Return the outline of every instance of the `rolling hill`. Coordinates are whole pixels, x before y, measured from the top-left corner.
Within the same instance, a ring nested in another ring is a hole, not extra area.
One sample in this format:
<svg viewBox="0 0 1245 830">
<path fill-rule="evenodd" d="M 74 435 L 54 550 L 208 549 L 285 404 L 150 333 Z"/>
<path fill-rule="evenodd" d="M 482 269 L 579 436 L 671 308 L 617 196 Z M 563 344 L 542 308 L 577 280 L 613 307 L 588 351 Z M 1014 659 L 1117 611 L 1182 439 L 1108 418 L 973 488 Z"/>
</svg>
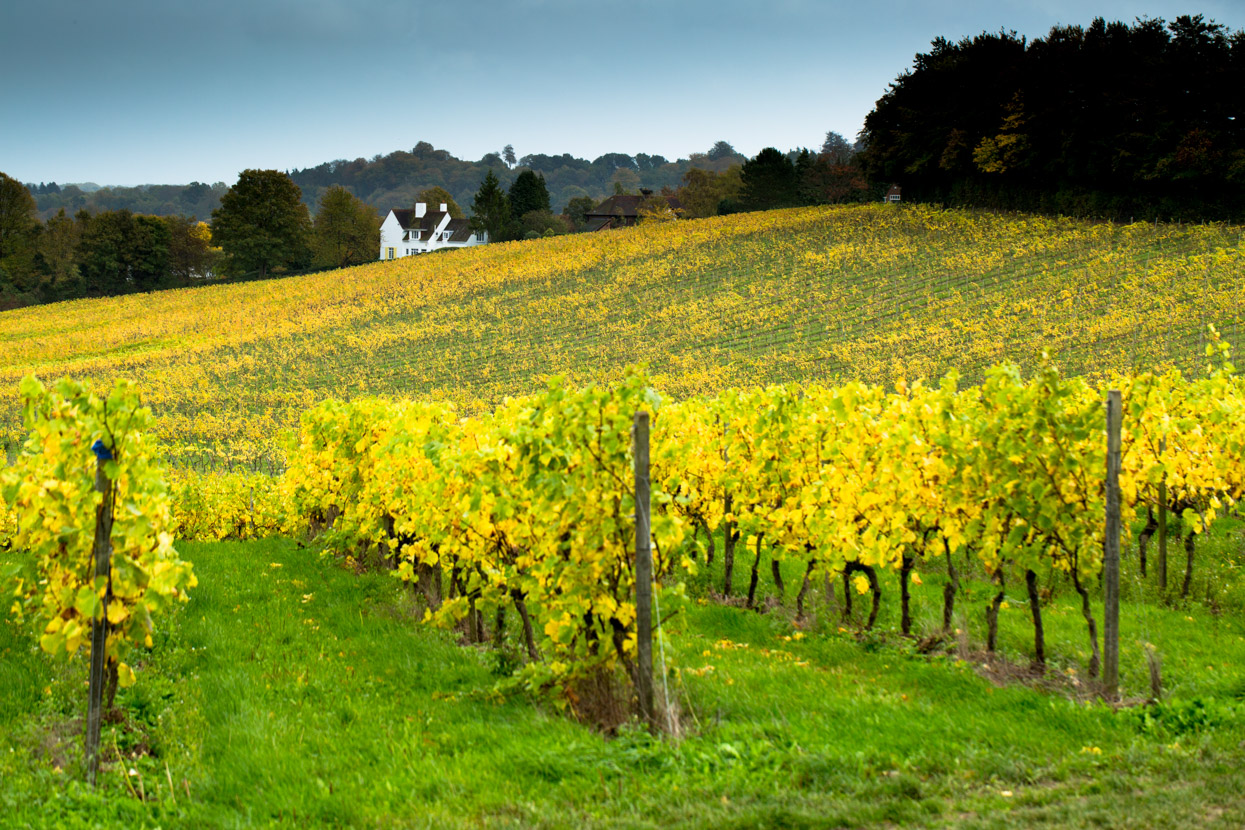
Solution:
<svg viewBox="0 0 1245 830">
<path fill-rule="evenodd" d="M 682 397 L 731 385 L 852 378 L 878 382 L 939 376 L 955 366 L 970 383 L 991 363 L 1009 359 L 1030 367 L 1046 349 L 1067 373 L 1097 375 L 1172 364 L 1196 372 L 1208 323 L 1239 348 L 1245 285 L 1240 227 L 1094 223 L 1077 220 L 903 206 L 874 205 L 795 209 L 648 226 L 619 232 L 504 244 L 298 277 L 59 304 L 0 313 L 0 438 L 11 454 L 21 433 L 17 380 L 31 371 L 46 379 L 67 375 L 105 382 L 122 375 L 138 379 L 175 454 L 187 462 L 266 467 L 281 462 L 279 435 L 307 406 L 326 396 L 418 394 L 446 397 L 468 412 L 537 386 L 547 374 L 607 379 L 629 364 L 645 362 L 665 392 Z"/>
</svg>

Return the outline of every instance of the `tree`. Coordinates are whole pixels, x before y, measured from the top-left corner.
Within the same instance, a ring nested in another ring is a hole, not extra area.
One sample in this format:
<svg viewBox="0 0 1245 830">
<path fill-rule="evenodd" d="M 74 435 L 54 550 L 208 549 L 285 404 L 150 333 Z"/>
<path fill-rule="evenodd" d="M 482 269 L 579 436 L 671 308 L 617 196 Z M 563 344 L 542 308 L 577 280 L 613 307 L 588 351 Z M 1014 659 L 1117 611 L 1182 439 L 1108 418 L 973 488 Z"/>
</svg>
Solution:
<svg viewBox="0 0 1245 830">
<path fill-rule="evenodd" d="M 771 147 L 762 150 L 755 158 L 744 164 L 741 173 L 743 186 L 742 201 L 747 210 L 762 210 L 797 205 L 799 200 L 795 167 L 792 162 L 775 148 Z"/>
<path fill-rule="evenodd" d="M 310 260 L 309 239 L 311 222 L 307 208 L 301 201 L 301 191 L 286 174 L 279 171 L 248 169 L 241 174 L 237 182 L 221 197 L 221 206 L 212 213 L 212 235 L 225 253 L 227 270 L 236 274 L 257 271 L 264 277 L 273 268 L 303 268 Z"/>
<path fill-rule="evenodd" d="M 380 220 L 375 209 L 358 199 L 343 187 L 335 186 L 325 191 L 320 198 L 313 226 L 311 243 L 314 263 L 318 266 L 340 268 L 364 263 L 376 259 L 379 245 Z"/>
<path fill-rule="evenodd" d="M 0 293 L 8 287 L 22 294 L 33 289 L 37 280 L 34 267 L 35 239 L 39 231 L 35 199 L 25 185 L 0 172 Z"/>
<path fill-rule="evenodd" d="M 456 219 L 465 218 L 465 214 L 449 192 L 439 186 L 421 190 L 415 202 L 429 205 L 432 210 L 438 209 L 440 204 L 446 204 L 451 217 Z"/>
<path fill-rule="evenodd" d="M 78 248 L 79 266 L 85 291 L 92 296 L 109 296 L 136 291 L 149 291 L 166 281 L 169 270 L 170 231 L 159 217 L 136 216 L 126 209 L 104 212 L 91 217 L 81 235 Z"/>
<path fill-rule="evenodd" d="M 507 236 L 511 222 L 511 214 L 509 201 L 495 174 L 489 169 L 473 200 L 470 226 L 476 233 L 487 232 L 490 241 L 503 241 Z"/>
<path fill-rule="evenodd" d="M 1160 19 L 1139 19 L 1131 25 L 1096 18 L 1087 26 L 1055 26 L 1046 37 L 1030 40 L 1014 33 L 983 34 L 956 42 L 936 38 L 928 52 L 916 56 L 912 70 L 895 81 L 865 120 L 864 170 L 876 185 L 903 184 L 904 199 L 1123 218 L 1161 217 L 1239 219 L 1245 209 L 1245 133 L 1238 127 L 1245 84 L 1245 33 L 1230 31 L 1199 16 L 1182 16 L 1169 24 Z"/>
<path fill-rule="evenodd" d="M 80 239 L 86 221 L 76 221 L 62 209 L 46 221 L 43 233 L 39 235 L 36 259 L 42 278 L 41 295 L 47 300 L 63 299 L 80 296 L 81 286 L 77 252 Z"/>
<path fill-rule="evenodd" d="M 639 175 L 632 169 L 627 167 L 618 167 L 614 172 L 611 178 L 613 193 L 617 195 L 633 194 L 639 189 L 641 182 Z"/>
<path fill-rule="evenodd" d="M 717 161 L 734 157 L 739 154 L 729 142 L 719 139 L 707 153 L 708 160 Z"/>
<path fill-rule="evenodd" d="M 512 168 L 518 163 L 513 145 L 508 144 L 503 148 L 502 157 L 507 165 Z"/>
<path fill-rule="evenodd" d="M 207 224 L 184 215 L 164 217 L 164 221 L 170 232 L 169 263 L 169 274 L 177 281 L 186 282 L 211 276 L 221 250 L 213 247 L 210 230 Z"/>
<path fill-rule="evenodd" d="M 517 176 L 515 181 L 510 187 L 508 195 L 512 216 L 520 217 L 531 211 L 551 211 L 551 204 L 544 177 L 529 170 L 524 170 Z"/>
<path fill-rule="evenodd" d="M 554 215 L 550 210 L 534 210 L 522 215 L 519 219 L 518 237 L 522 239 L 531 239 L 559 235 L 566 233 L 570 230 L 568 220 L 564 217 Z"/>
<path fill-rule="evenodd" d="M 575 230 L 581 230 L 586 224 L 586 216 L 598 202 L 590 196 L 580 196 L 569 200 L 563 213 L 569 220 Z"/>
<path fill-rule="evenodd" d="M 835 156 L 823 154 L 813 159 L 811 164 L 798 171 L 799 179 L 798 183 L 799 193 L 802 201 L 809 204 L 831 204 L 849 202 L 860 202 L 867 199 L 869 192 L 868 185 L 858 164 L 854 159 L 849 163 L 834 163 L 831 159 Z"/>
<path fill-rule="evenodd" d="M 733 165 L 724 172 L 719 173 L 699 168 L 691 168 L 684 173 L 682 186 L 678 187 L 677 194 L 686 218 L 702 218 L 717 215 L 719 211 L 719 205 L 725 202 L 732 203 L 738 201 L 742 187 L 741 165 Z"/>
<path fill-rule="evenodd" d="M 834 131 L 828 131 L 820 151 L 820 155 L 833 165 L 845 165 L 851 163 L 855 155 L 855 148 L 842 135 Z"/>
<path fill-rule="evenodd" d="M 664 194 L 648 193 L 641 200 L 637 206 L 638 223 L 644 225 L 675 221 L 678 217 Z"/>
</svg>

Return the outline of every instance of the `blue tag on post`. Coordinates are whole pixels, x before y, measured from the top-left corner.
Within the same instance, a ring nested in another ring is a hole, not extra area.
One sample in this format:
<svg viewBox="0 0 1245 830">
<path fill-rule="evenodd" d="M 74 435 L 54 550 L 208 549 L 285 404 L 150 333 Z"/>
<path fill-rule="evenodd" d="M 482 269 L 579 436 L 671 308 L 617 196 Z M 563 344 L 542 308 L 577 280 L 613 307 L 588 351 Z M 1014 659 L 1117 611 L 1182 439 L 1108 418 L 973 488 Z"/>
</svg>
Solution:
<svg viewBox="0 0 1245 830">
<path fill-rule="evenodd" d="M 101 439 L 97 439 L 94 443 L 91 448 L 99 461 L 106 461 L 113 460 L 113 455 L 111 450 L 105 445 Z"/>
</svg>

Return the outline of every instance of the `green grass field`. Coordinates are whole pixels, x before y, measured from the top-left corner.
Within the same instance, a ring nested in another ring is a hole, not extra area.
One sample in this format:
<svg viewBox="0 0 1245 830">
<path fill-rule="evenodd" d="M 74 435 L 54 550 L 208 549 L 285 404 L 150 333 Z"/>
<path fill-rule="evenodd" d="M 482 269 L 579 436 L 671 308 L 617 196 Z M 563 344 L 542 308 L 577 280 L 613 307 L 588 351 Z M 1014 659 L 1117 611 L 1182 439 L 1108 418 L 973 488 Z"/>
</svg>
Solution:
<svg viewBox="0 0 1245 830">
<path fill-rule="evenodd" d="M 538 700 L 493 692 L 504 667 L 496 652 L 457 644 L 454 635 L 419 625 L 418 610 L 398 582 L 382 572 L 359 575 L 286 539 L 247 543 L 185 544 L 201 580 L 191 602 L 161 628 L 150 656 L 138 662 L 139 683 L 118 696 L 122 720 L 105 726 L 102 784 L 94 793 L 81 784 L 85 663 L 55 664 L 37 651 L 34 634 L 6 622 L 0 635 L 0 825 L 16 827 L 652 827 L 1015 826 L 1240 827 L 1245 821 L 1240 769 L 1245 757 L 1245 590 L 1235 585 L 1215 600 L 1163 606 L 1139 581 L 1126 582 L 1122 622 L 1122 683 L 1129 699 L 1149 694 L 1141 642 L 1155 643 L 1164 659 L 1165 696 L 1158 705 L 1111 709 L 1077 690 L 1088 643 L 1070 591 L 1057 592 L 1046 614 L 1051 667 L 1042 689 L 983 670 L 978 660 L 988 586 L 969 581 L 957 609 L 962 641 L 924 656 L 896 633 L 859 634 L 862 600 L 850 621 L 820 591 L 811 623 L 797 630 L 786 606 L 759 613 L 715 602 L 707 591 L 720 577 L 713 568 L 691 579 L 688 602 L 669 620 L 667 692 L 678 704 L 681 739 L 656 739 L 633 727 L 605 737 Z M 1241 522 L 1224 522 L 1203 546 L 1202 561 L 1224 563 L 1195 584 L 1231 585 L 1245 563 Z M 1015 666 L 1027 662 L 1029 627 L 1021 589 L 1010 591 L 1002 617 L 1001 656 Z M 942 579 L 931 565 L 916 593 L 918 631 L 938 625 Z M 895 587 L 886 581 L 881 630 L 894 631 Z"/>
</svg>

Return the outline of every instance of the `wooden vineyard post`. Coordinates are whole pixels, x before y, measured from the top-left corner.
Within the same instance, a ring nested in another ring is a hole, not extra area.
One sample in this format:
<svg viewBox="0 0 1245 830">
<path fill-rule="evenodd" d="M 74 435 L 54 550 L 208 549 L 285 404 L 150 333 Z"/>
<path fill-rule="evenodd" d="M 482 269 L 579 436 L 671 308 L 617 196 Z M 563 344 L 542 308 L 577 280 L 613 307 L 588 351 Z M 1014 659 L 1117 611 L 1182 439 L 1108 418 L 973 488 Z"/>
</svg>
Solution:
<svg viewBox="0 0 1245 830">
<path fill-rule="evenodd" d="M 1158 487 L 1159 496 L 1158 515 L 1158 537 L 1159 559 L 1158 566 L 1160 591 L 1165 594 L 1167 587 L 1167 495 L 1166 476 L 1164 472 Z M 1166 438 L 1161 438 L 1160 443 L 1160 460 L 1166 451 Z"/>
<path fill-rule="evenodd" d="M 636 529 L 635 588 L 637 647 L 636 670 L 636 683 L 640 714 L 650 731 L 656 731 L 656 720 L 654 709 L 652 651 L 652 624 L 651 617 L 652 595 L 651 508 L 649 425 L 649 413 L 637 412 L 634 419 L 635 503 Z"/>
<path fill-rule="evenodd" d="M 96 441 L 92 448 L 97 456 L 95 488 L 101 495 L 101 502 L 97 508 L 94 544 L 94 574 L 96 582 L 102 577 L 107 585 L 101 610 L 93 617 L 91 629 L 91 658 L 89 676 L 87 728 L 85 740 L 88 785 L 94 788 L 98 774 L 102 699 L 105 682 L 106 653 L 108 630 L 107 607 L 112 598 L 110 573 L 111 567 L 111 533 L 113 521 L 113 485 L 104 471 L 106 463 L 112 460 L 112 452 L 100 441 Z"/>
<path fill-rule="evenodd" d="M 722 594 L 727 597 L 731 596 L 733 580 L 733 571 L 735 559 L 735 522 L 731 517 L 733 509 L 733 498 L 731 493 L 727 493 L 724 497 L 724 548 L 723 559 L 724 569 Z M 723 449 L 724 464 L 729 464 L 729 449 Z"/>
<path fill-rule="evenodd" d="M 1107 401 L 1107 448 L 1105 488 L 1106 504 L 1104 558 L 1105 607 L 1104 612 L 1104 695 L 1112 702 L 1118 698 L 1119 665 L 1119 592 L 1120 536 L 1121 526 L 1119 477 L 1121 462 L 1121 427 L 1122 403 L 1120 390 L 1109 390 Z"/>
</svg>

